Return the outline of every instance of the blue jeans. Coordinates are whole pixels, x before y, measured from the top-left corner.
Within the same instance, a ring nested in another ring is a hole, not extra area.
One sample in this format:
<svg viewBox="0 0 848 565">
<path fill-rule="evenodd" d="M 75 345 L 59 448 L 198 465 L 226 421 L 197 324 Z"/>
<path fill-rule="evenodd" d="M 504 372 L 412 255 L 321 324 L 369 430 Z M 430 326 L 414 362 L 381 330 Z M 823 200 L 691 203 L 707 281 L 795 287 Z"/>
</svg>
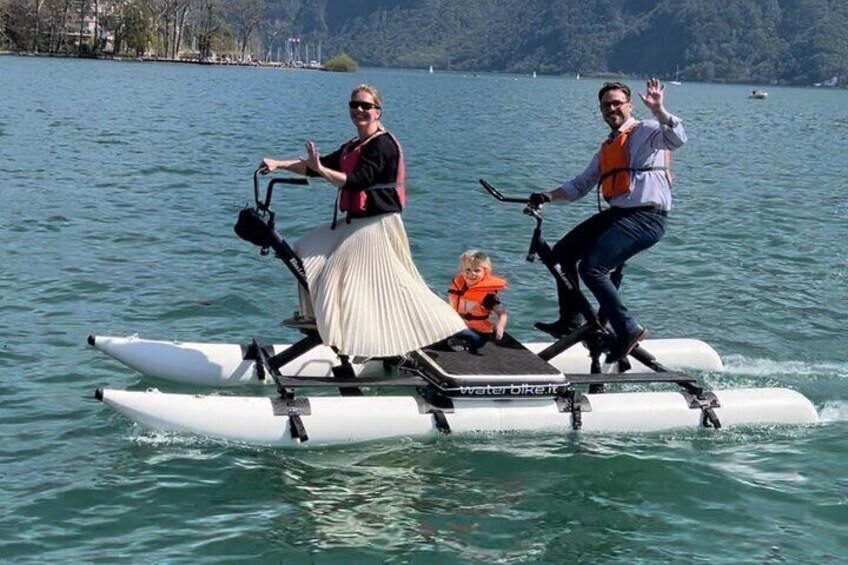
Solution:
<svg viewBox="0 0 848 565">
<path fill-rule="evenodd" d="M 471 351 L 475 351 L 484 346 L 489 341 L 492 339 L 492 334 L 484 334 L 470 328 L 467 328 L 454 335 L 463 338 Z"/>
<path fill-rule="evenodd" d="M 639 323 L 630 315 L 620 299 L 618 288 L 621 282 L 621 270 L 628 259 L 658 242 L 665 233 L 666 214 L 652 208 L 618 208 L 614 207 L 598 213 L 575 227 L 554 246 L 552 252 L 553 260 L 578 284 L 578 261 L 580 277 L 595 297 L 600 308 L 599 317 L 608 320 L 617 336 L 623 336 L 633 334 Z M 557 286 L 561 320 L 568 320 L 579 314 L 579 303 L 563 283 L 557 280 Z"/>
</svg>

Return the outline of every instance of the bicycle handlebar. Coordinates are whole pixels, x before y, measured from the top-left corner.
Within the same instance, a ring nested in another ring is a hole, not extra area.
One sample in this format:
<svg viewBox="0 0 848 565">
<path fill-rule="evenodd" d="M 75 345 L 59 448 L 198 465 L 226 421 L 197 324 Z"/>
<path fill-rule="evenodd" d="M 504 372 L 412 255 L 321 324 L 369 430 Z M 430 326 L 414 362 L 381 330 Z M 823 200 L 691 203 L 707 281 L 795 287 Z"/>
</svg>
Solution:
<svg viewBox="0 0 848 565">
<path fill-rule="evenodd" d="M 272 197 L 274 185 L 279 184 L 308 185 L 309 183 L 308 179 L 297 177 L 279 177 L 271 179 L 267 187 L 265 195 L 264 203 L 261 201 L 259 193 L 259 176 L 267 174 L 271 172 L 265 166 L 261 166 L 253 173 L 254 197 L 257 209 L 269 212 L 269 208 Z"/>
<path fill-rule="evenodd" d="M 479 182 L 487 192 L 501 202 L 525 204 L 524 214 L 531 216 L 535 219 L 536 225 L 526 257 L 526 260 L 530 262 L 534 261 L 541 243 L 541 228 L 543 220 L 541 209 L 531 204 L 529 198 L 521 198 L 507 197 L 485 180 L 479 178 Z"/>
</svg>

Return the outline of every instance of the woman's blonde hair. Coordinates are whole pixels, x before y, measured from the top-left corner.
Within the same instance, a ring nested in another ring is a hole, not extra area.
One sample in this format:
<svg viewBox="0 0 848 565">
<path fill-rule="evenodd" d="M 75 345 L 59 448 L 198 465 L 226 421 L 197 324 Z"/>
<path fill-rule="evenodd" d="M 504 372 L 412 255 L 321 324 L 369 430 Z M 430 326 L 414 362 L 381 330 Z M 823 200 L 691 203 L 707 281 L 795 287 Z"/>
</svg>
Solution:
<svg viewBox="0 0 848 565">
<path fill-rule="evenodd" d="M 351 100 L 359 92 L 366 92 L 371 95 L 375 103 L 382 108 L 383 103 L 382 101 L 382 97 L 376 87 L 368 84 L 363 83 L 358 85 L 352 90 L 351 95 Z"/>
<path fill-rule="evenodd" d="M 481 267 L 489 274 L 492 272 L 492 263 L 488 255 L 478 249 L 472 249 L 465 252 L 460 256 L 459 265 L 460 274 L 466 267 L 474 268 Z"/>
</svg>

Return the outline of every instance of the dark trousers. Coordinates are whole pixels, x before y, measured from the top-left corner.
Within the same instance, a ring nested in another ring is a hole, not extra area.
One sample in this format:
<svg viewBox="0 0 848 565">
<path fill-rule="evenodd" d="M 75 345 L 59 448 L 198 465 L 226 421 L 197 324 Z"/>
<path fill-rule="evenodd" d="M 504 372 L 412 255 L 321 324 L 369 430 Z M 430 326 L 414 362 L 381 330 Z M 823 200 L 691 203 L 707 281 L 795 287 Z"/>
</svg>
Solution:
<svg viewBox="0 0 848 565">
<path fill-rule="evenodd" d="M 658 242 L 665 233 L 666 214 L 652 208 L 617 208 L 613 207 L 598 213 L 575 227 L 554 246 L 552 252 L 553 261 L 579 285 L 577 273 L 595 297 L 600 308 L 599 315 L 608 321 L 617 335 L 622 336 L 632 333 L 638 324 L 621 301 L 618 290 L 621 280 L 621 270 L 628 259 Z M 557 280 L 558 299 L 561 319 L 570 319 L 579 314 L 579 302 L 563 283 Z"/>
<path fill-rule="evenodd" d="M 469 350 L 475 351 L 483 346 L 493 338 L 493 334 L 480 333 L 470 328 L 466 328 L 457 334 L 456 335 L 465 339 L 469 346 Z"/>
</svg>

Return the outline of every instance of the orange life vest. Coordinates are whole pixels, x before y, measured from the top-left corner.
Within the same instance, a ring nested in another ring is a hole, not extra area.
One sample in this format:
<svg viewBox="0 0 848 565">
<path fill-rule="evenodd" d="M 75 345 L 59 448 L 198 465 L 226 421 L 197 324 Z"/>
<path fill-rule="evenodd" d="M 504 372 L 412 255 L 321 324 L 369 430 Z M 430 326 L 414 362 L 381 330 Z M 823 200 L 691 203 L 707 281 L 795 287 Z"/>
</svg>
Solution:
<svg viewBox="0 0 848 565">
<path fill-rule="evenodd" d="M 603 142 L 600 149 L 600 175 L 598 183 L 601 194 L 607 201 L 630 192 L 632 184 L 632 173 L 656 170 L 666 170 L 666 176 L 670 186 L 672 181 L 671 164 L 671 154 L 670 150 L 665 150 L 665 166 L 659 167 L 647 167 L 635 168 L 630 166 L 628 142 L 633 129 L 637 126 L 638 122 L 621 131 L 613 138 Z"/>
<path fill-rule="evenodd" d="M 343 146 L 340 161 L 340 169 L 347 175 L 353 174 L 360 158 L 363 147 L 380 135 L 388 134 L 397 147 L 398 155 L 397 177 L 393 189 L 397 191 L 398 197 L 402 208 L 405 207 L 405 167 L 402 149 L 396 137 L 386 130 L 379 130 L 359 144 L 359 138 L 354 138 Z M 368 190 L 344 190 L 340 189 L 338 203 L 339 210 L 355 216 L 361 216 L 369 212 Z"/>
<path fill-rule="evenodd" d="M 485 297 L 490 294 L 495 294 L 500 290 L 505 289 L 508 285 L 507 281 L 499 277 L 490 274 L 485 276 L 474 285 L 469 287 L 462 276 L 455 277 L 450 286 L 448 292 L 451 305 L 462 317 L 469 328 L 481 333 L 490 333 L 494 332 L 494 326 L 489 320 L 491 310 L 484 307 L 482 303 Z"/>
</svg>

